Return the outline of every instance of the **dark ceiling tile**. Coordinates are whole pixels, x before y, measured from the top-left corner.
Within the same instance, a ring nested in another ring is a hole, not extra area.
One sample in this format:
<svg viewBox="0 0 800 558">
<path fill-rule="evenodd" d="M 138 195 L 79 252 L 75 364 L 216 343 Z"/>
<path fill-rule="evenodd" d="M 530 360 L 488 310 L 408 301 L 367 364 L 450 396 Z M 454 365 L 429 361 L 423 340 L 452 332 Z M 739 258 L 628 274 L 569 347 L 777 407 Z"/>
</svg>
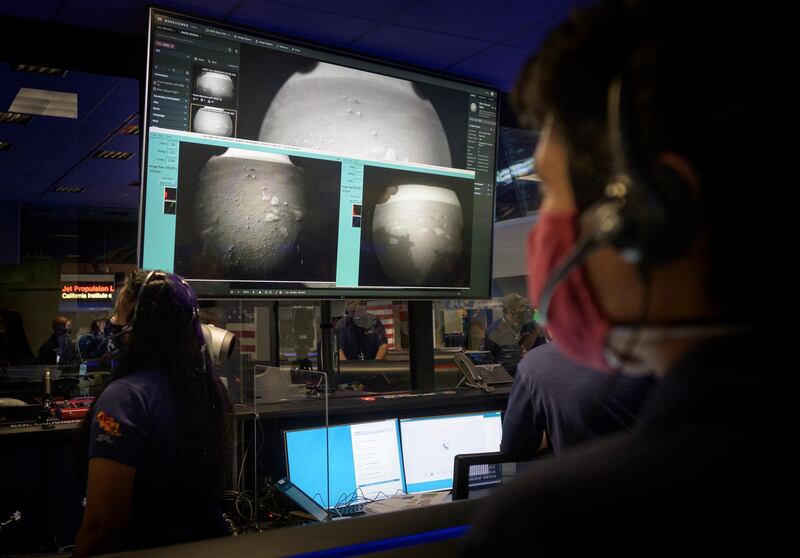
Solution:
<svg viewBox="0 0 800 558">
<path fill-rule="evenodd" d="M 389 19 L 386 23 L 394 23 L 424 29 L 449 33 L 484 40 L 499 42 L 539 22 L 552 16 L 554 12 L 565 11 L 570 4 L 568 0 L 540 0 L 525 2 L 510 0 L 487 1 L 483 0 L 463 0 L 456 2 L 449 0 L 425 0 L 418 3 L 396 16 Z"/>
<path fill-rule="evenodd" d="M 377 20 L 382 20 L 401 11 L 407 6 L 414 4 L 418 0 L 352 0 L 332 2 L 328 0 L 283 0 L 276 3 L 299 6 L 325 12 L 332 12 L 362 18 Z"/>
<path fill-rule="evenodd" d="M 292 37 L 311 40 L 329 45 L 340 46 L 354 39 L 376 24 L 374 20 L 318 11 L 299 6 L 295 6 L 262 0 L 247 0 L 230 18 L 231 23 L 238 23 Z"/>
<path fill-rule="evenodd" d="M 350 47 L 370 54 L 435 69 L 443 67 L 465 58 L 487 47 L 490 43 L 432 32 L 385 24 L 378 27 L 354 43 Z"/>
<path fill-rule="evenodd" d="M 479 53 L 474 56 L 447 68 L 447 70 L 487 83 L 494 85 L 505 91 L 510 91 L 517 77 L 522 66 L 531 55 L 530 51 L 506 45 L 497 45 Z"/>
<path fill-rule="evenodd" d="M 141 0 L 120 0 L 108 1 L 86 0 L 66 0 L 55 21 L 59 23 L 83 27 L 87 27 L 119 32 L 134 35 L 141 35 L 146 33 L 147 27 L 147 3 Z"/>
<path fill-rule="evenodd" d="M 533 51 L 538 50 L 542 42 L 557 25 L 567 17 L 566 13 L 552 18 L 548 20 L 509 38 L 504 43 L 509 45 L 518 47 Z"/>
<path fill-rule="evenodd" d="M 6 0 L 0 3 L 0 15 L 4 16 L 39 19 L 51 19 L 56 12 L 59 2 L 55 0 L 28 0 L 22 1 Z"/>
<path fill-rule="evenodd" d="M 179 12 L 211 18 L 218 19 L 224 18 L 236 5 L 240 3 L 240 0 L 163 0 L 158 3 L 158 7 Z"/>
</svg>

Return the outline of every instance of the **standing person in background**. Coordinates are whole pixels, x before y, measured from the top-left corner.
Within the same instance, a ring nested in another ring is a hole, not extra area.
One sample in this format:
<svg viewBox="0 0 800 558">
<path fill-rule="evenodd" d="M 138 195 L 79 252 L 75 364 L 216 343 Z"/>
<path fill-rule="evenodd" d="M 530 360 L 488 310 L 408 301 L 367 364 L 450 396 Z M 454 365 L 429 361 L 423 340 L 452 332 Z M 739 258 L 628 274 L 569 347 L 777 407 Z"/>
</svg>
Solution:
<svg viewBox="0 0 800 558">
<path fill-rule="evenodd" d="M 77 349 L 71 337 L 71 320 L 63 316 L 58 316 L 52 320 L 52 328 L 53 332 L 49 338 L 41 345 L 38 351 L 38 361 L 40 365 L 56 365 L 54 364 L 66 365 L 73 364 L 77 357 Z"/>
<path fill-rule="evenodd" d="M 523 354 L 522 341 L 532 334 L 534 327 L 531 314 L 531 310 L 526 299 L 516 293 L 510 293 L 502 298 L 502 318 L 494 322 L 486 329 L 483 350 L 490 352 L 497 360 L 512 376 L 516 373 L 517 365 Z"/>
<path fill-rule="evenodd" d="M 106 319 L 93 320 L 90 327 L 90 332 L 80 337 L 78 341 L 78 347 L 82 360 L 93 359 L 103 356 L 107 351 L 107 344 L 104 334 L 106 327 Z"/>
<path fill-rule="evenodd" d="M 340 360 L 381 360 L 385 358 L 388 348 L 388 338 L 384 327 L 380 319 L 367 312 L 366 303 L 358 300 L 347 303 L 345 317 L 337 322 L 336 327 Z"/>
<path fill-rule="evenodd" d="M 232 457 L 231 436 L 231 405 L 212 364 L 203 338 L 195 294 L 185 281 L 175 275 L 160 271 L 148 272 L 136 270 L 130 273 L 116 300 L 113 322 L 115 342 L 121 346 L 114 378 L 95 403 L 88 415 L 88 484 L 84 516 L 76 541 L 75 557 L 173 544 L 228 534 L 220 508 L 227 472 Z"/>
</svg>

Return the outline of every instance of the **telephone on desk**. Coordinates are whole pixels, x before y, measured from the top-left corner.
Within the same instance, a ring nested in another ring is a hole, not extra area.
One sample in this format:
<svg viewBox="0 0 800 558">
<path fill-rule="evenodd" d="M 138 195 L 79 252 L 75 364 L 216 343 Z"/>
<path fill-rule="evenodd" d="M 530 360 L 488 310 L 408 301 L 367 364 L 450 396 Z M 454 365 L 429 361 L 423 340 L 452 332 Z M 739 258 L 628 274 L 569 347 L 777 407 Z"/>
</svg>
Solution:
<svg viewBox="0 0 800 558">
<path fill-rule="evenodd" d="M 454 359 L 461 373 L 461 379 L 458 385 L 465 385 L 489 392 L 493 390 L 492 385 L 513 383 L 513 379 L 503 366 L 497 362 L 492 354 L 487 351 L 466 351 L 454 354 Z"/>
</svg>

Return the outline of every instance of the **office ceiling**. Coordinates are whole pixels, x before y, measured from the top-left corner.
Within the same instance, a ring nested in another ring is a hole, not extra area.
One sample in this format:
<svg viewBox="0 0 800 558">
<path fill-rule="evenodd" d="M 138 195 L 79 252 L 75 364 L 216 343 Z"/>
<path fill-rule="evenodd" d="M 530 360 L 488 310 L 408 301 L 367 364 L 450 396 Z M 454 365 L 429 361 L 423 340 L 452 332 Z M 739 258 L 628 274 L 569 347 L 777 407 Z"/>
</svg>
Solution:
<svg viewBox="0 0 800 558">
<path fill-rule="evenodd" d="M 139 134 L 134 133 L 139 122 L 139 68 L 144 68 L 147 0 L 26 0 L 0 3 L 0 15 L 16 32 L 14 38 L 5 37 L 0 62 L 0 112 L 8 111 L 21 88 L 77 93 L 77 119 L 34 115 L 27 124 L 0 121 L 0 146 L 0 203 L 88 206 L 135 209 L 139 194 Z M 473 79 L 509 91 L 523 62 L 534 53 L 549 30 L 573 8 L 588 2 L 581 0 L 163 0 L 158 6 L 318 43 Z M 18 64 L 52 65 L 69 70 L 65 75 L 46 75 L 18 70 Z M 129 159 L 101 159 L 94 156 L 97 151 L 117 151 L 134 154 Z M 37 44 L 35 60 L 27 60 L 25 41 Z M 56 191 L 66 189 L 84 189 L 80 192 Z"/>
</svg>

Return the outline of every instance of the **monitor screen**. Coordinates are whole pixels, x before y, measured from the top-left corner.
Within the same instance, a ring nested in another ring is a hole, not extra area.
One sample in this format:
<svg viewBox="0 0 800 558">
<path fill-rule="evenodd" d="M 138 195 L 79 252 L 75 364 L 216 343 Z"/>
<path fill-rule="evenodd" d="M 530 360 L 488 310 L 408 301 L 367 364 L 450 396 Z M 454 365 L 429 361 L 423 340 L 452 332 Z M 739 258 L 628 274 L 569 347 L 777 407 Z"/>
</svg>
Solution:
<svg viewBox="0 0 800 558">
<path fill-rule="evenodd" d="M 235 297 L 487 298 L 490 292 L 492 232 L 496 171 L 497 91 L 487 87 L 296 42 L 173 13 L 150 10 L 139 256 L 142 267 L 166 269 L 185 277 L 202 298 Z"/>
<path fill-rule="evenodd" d="M 328 512 L 323 508 L 314 500 L 287 479 L 284 478 L 279 480 L 275 483 L 275 487 L 283 493 L 306 512 L 312 516 L 318 521 L 326 521 L 328 518 Z"/>
<path fill-rule="evenodd" d="M 494 452 L 499 451 L 502 434 L 501 417 L 500 411 L 493 412 L 437 417 L 431 417 L 399 420 L 402 443 L 402 455 L 407 492 L 410 494 L 428 491 L 450 489 L 453 483 L 454 457 L 459 454 Z"/>
<path fill-rule="evenodd" d="M 325 427 L 284 432 L 288 475 L 293 483 L 323 506 L 330 509 L 361 502 L 393 496 L 404 491 L 404 483 L 400 451 L 398 419 L 328 427 L 327 440 Z M 330 448 L 326 456 L 325 447 Z"/>
</svg>

